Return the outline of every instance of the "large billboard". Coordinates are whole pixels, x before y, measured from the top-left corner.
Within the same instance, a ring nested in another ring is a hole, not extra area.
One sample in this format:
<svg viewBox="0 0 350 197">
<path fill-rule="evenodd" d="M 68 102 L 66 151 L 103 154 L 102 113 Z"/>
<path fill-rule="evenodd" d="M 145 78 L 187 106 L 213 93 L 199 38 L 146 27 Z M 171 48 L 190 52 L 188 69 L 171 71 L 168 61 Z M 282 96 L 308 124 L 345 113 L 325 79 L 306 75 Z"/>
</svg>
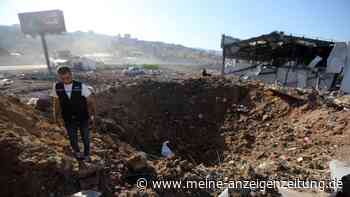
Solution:
<svg viewBox="0 0 350 197">
<path fill-rule="evenodd" d="M 32 12 L 20 13 L 18 14 L 21 26 L 21 29 L 24 34 L 36 35 L 39 34 L 56 34 L 64 32 L 66 32 L 66 30 L 63 13 L 61 10 L 47 10 L 49 11 Z"/>
</svg>

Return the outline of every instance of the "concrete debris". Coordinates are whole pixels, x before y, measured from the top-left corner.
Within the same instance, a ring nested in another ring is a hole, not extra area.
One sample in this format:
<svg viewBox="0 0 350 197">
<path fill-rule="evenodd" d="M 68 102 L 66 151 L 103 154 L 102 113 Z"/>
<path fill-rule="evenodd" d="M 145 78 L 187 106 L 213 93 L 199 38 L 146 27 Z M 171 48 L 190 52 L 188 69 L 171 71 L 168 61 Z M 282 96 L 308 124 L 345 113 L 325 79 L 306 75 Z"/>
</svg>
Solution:
<svg viewBox="0 0 350 197">
<path fill-rule="evenodd" d="M 345 95 L 340 97 L 334 98 L 333 102 L 338 105 L 344 107 L 345 107 L 349 109 L 350 107 L 350 97 L 349 95 Z"/>
</svg>

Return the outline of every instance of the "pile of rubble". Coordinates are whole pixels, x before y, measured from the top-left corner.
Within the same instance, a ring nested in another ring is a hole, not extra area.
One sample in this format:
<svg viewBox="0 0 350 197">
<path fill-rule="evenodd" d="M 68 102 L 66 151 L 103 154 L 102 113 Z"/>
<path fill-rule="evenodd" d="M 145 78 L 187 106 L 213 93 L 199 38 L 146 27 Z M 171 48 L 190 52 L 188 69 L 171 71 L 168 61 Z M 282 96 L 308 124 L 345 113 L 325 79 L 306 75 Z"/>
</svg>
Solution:
<svg viewBox="0 0 350 197">
<path fill-rule="evenodd" d="M 136 189 L 135 183 L 138 178 L 165 180 L 258 180 L 286 179 L 315 180 L 329 179 L 330 175 L 328 164 L 331 159 L 348 157 L 345 150 L 350 147 L 348 118 L 350 112 L 346 108 L 335 103 L 331 104 L 323 97 L 312 91 L 284 90 L 269 87 L 257 82 L 242 83 L 235 80 L 214 78 L 204 78 L 175 81 L 136 80 L 114 84 L 112 88 L 97 94 L 98 102 L 98 132 L 92 135 L 92 163 L 87 164 L 75 161 L 72 157 L 65 132 L 62 127 L 51 124 L 30 107 L 19 102 L 15 97 L 0 97 L 0 159 L 5 162 L 0 163 L 0 190 L 4 196 L 58 196 L 69 195 L 79 191 L 88 189 L 102 192 L 106 196 L 215 196 L 222 191 L 217 189 L 167 190 L 151 189 L 141 192 Z M 232 196 L 281 196 L 276 189 L 263 193 L 252 190 L 232 190 Z M 163 141 L 170 141 L 170 147 L 176 157 L 165 158 L 160 154 Z"/>
<path fill-rule="evenodd" d="M 137 152 L 129 145 L 116 140 L 114 142 L 108 135 L 104 136 L 94 133 L 92 137 L 93 163 L 85 163 L 76 161 L 72 156 L 65 131 L 62 127 L 51 124 L 36 111 L 29 106 L 23 104 L 16 98 L 0 96 L 0 157 L 1 161 L 0 168 L 0 190 L 3 196 L 36 196 L 41 197 L 54 196 L 65 196 L 82 190 L 91 189 L 102 191 L 107 194 L 113 196 L 117 186 L 121 191 L 131 187 L 123 179 L 129 172 L 128 162 L 127 159 Z"/>
<path fill-rule="evenodd" d="M 252 91 L 252 99 L 254 106 L 246 112 L 240 113 L 233 109 L 234 113 L 232 115 L 239 116 L 239 121 L 226 121 L 224 126 L 225 132 L 225 141 L 226 147 L 225 158 L 226 164 L 233 164 L 230 169 L 252 168 L 257 170 L 260 174 L 273 179 L 297 179 L 304 180 L 308 179 L 313 180 L 325 180 L 329 179 L 329 175 L 328 164 L 330 160 L 338 157 L 340 146 L 349 145 L 344 138 L 348 133 L 349 128 L 348 123 L 349 111 L 326 106 L 318 96 L 312 93 L 303 95 L 293 93 L 287 94 L 272 89 L 268 89 L 261 86 Z M 230 178 L 238 179 L 237 174 L 231 174 Z"/>
<path fill-rule="evenodd" d="M 118 137 L 157 158 L 162 141 L 170 140 L 177 155 L 181 157 L 194 168 L 202 163 L 221 172 L 223 177 L 229 180 L 235 180 L 260 177 L 266 179 L 310 179 L 321 180 L 330 179 L 328 165 L 330 160 L 338 157 L 340 147 L 348 145 L 344 140 L 340 141 L 346 135 L 348 110 L 331 105 L 314 91 L 304 91 L 293 89 L 284 90 L 268 87 L 263 84 L 251 82 L 247 84 L 241 84 L 235 81 L 209 78 L 167 83 L 152 81 L 139 81 L 124 87 L 122 86 L 103 93 L 100 109 L 103 117 L 110 117 L 110 119 L 102 119 L 101 128 L 106 131 L 115 131 Z M 156 169 L 163 169 L 157 172 L 166 178 L 181 177 L 188 172 L 181 167 L 170 167 L 161 160 L 160 165 L 156 164 Z M 112 109 L 102 107 L 107 103 L 112 103 Z M 214 121 L 216 124 L 214 129 L 209 127 Z M 208 155 L 206 150 L 215 150 Z"/>
</svg>

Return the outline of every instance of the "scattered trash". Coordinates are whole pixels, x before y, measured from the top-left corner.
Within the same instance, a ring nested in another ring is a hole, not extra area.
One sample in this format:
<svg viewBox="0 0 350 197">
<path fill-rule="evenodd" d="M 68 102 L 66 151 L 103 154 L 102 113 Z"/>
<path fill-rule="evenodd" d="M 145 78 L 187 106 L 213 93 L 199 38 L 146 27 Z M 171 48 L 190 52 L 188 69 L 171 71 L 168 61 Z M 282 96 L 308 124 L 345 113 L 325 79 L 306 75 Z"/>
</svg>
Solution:
<svg viewBox="0 0 350 197">
<path fill-rule="evenodd" d="M 94 191 L 88 190 L 86 191 L 82 191 L 72 195 L 71 197 L 98 197 L 102 196 L 102 193 Z"/>
<path fill-rule="evenodd" d="M 299 157 L 298 159 L 297 157 L 297 162 L 302 162 L 303 161 L 303 157 Z"/>
<path fill-rule="evenodd" d="M 171 158 L 175 156 L 175 155 L 168 146 L 169 142 L 170 141 L 165 141 L 164 143 L 163 141 L 161 152 L 162 156 L 166 157 L 167 158 Z"/>
<path fill-rule="evenodd" d="M 230 197 L 229 192 L 227 187 L 218 197 Z"/>
<path fill-rule="evenodd" d="M 27 105 L 36 106 L 39 99 L 40 98 L 30 98 L 28 102 L 27 101 Z"/>
</svg>

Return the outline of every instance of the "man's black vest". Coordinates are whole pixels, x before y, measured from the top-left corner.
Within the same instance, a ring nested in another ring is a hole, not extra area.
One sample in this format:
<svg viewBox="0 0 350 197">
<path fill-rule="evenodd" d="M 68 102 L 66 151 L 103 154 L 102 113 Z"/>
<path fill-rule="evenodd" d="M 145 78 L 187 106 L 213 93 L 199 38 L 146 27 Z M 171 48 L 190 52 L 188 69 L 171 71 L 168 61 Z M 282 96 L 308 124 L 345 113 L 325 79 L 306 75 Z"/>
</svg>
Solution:
<svg viewBox="0 0 350 197">
<path fill-rule="evenodd" d="M 66 124 L 67 123 L 74 121 L 83 121 L 88 120 L 89 116 L 87 102 L 86 98 L 82 95 L 82 83 L 77 81 L 73 81 L 72 88 L 71 96 L 70 100 L 69 98 L 65 91 L 64 87 L 64 83 L 60 82 L 56 83 L 56 92 L 58 96 L 61 108 L 61 110 L 62 116 Z"/>
</svg>

